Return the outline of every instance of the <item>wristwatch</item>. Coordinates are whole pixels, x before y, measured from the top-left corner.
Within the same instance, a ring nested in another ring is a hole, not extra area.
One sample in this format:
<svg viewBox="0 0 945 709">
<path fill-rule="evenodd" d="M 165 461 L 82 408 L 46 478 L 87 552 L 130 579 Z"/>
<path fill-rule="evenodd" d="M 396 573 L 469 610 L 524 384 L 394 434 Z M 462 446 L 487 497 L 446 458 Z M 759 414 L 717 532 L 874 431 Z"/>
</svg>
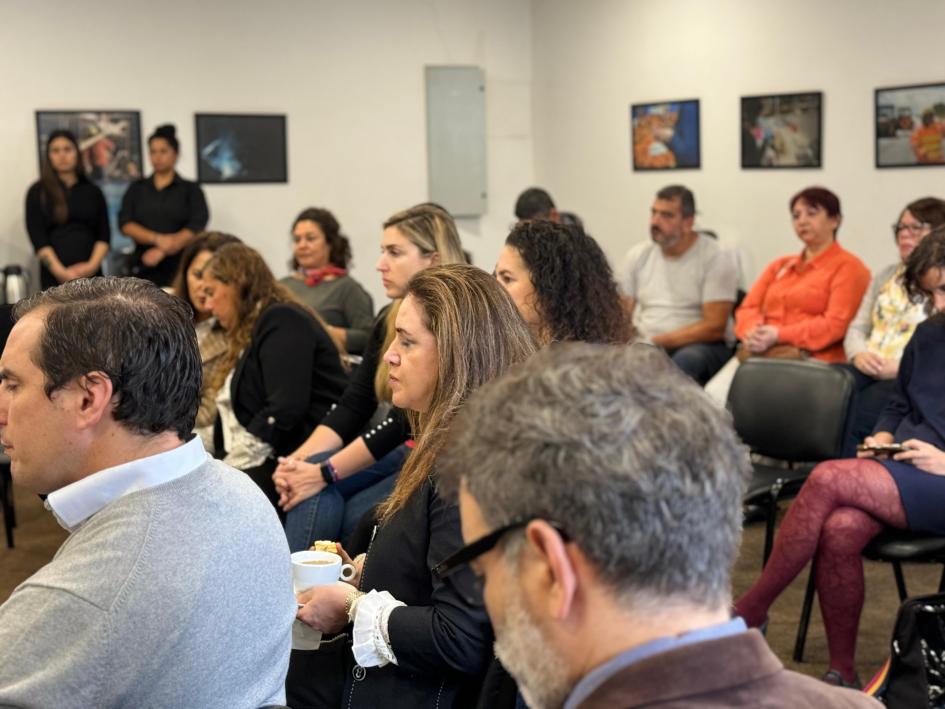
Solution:
<svg viewBox="0 0 945 709">
<path fill-rule="evenodd" d="M 338 481 L 338 475 L 336 470 L 329 460 L 325 460 L 318 466 L 323 479 L 327 485 L 332 485 Z"/>
</svg>

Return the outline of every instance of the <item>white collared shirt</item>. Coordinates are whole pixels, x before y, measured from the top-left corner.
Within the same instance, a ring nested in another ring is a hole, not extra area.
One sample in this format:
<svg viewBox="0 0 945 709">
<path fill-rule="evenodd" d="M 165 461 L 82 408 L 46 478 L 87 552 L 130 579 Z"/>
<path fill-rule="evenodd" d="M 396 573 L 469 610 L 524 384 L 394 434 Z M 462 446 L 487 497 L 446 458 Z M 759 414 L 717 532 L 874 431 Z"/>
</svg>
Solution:
<svg viewBox="0 0 945 709">
<path fill-rule="evenodd" d="M 99 471 L 50 493 L 45 502 L 46 508 L 52 512 L 61 526 L 71 533 L 86 520 L 108 505 L 126 495 L 160 485 L 187 475 L 209 459 L 199 437 L 195 437 L 188 442 L 171 450 Z"/>
</svg>

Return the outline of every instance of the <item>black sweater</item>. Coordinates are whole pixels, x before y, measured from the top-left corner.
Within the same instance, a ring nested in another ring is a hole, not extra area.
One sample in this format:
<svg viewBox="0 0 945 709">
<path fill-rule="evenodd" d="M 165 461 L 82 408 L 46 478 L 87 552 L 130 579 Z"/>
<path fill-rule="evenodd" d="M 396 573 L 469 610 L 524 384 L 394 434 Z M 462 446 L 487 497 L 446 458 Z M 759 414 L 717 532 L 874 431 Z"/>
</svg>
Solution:
<svg viewBox="0 0 945 709">
<path fill-rule="evenodd" d="M 321 423 L 336 432 L 346 445 L 363 432 L 366 445 L 376 461 L 411 437 L 409 423 L 401 410 L 394 407 L 383 421 L 371 430 L 364 433 L 365 428 L 378 406 L 374 385 L 376 370 L 383 354 L 382 349 L 386 331 L 386 319 L 390 305 L 380 311 L 374 323 L 369 341 L 363 355 L 363 360 L 354 373 L 338 404 Z"/>
<path fill-rule="evenodd" d="M 276 455 L 287 455 L 302 444 L 344 390 L 347 381 L 337 350 L 328 334 L 309 312 L 294 304 L 274 304 L 264 310 L 255 324 L 249 344 L 237 363 L 231 385 L 231 395 L 236 418 L 248 431 L 272 446 Z"/>
</svg>

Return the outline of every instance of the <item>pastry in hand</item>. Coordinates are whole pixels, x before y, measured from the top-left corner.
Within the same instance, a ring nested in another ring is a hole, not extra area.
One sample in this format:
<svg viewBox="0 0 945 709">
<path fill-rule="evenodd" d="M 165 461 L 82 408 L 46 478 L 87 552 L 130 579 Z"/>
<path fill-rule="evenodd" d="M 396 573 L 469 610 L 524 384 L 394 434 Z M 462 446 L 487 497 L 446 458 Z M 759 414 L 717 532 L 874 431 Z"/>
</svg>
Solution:
<svg viewBox="0 0 945 709">
<path fill-rule="evenodd" d="M 338 554 L 337 543 L 333 541 L 317 540 L 313 542 L 313 543 L 310 549 L 312 551 L 326 552 Z"/>
</svg>

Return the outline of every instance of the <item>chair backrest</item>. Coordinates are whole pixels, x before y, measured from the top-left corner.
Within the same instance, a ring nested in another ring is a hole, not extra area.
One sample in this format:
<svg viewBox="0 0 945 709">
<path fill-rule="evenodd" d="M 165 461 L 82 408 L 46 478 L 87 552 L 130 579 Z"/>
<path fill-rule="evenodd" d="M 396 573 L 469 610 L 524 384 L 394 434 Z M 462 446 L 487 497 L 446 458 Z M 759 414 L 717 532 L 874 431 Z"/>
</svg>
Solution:
<svg viewBox="0 0 945 709">
<path fill-rule="evenodd" d="M 816 462 L 841 456 L 854 390 L 854 380 L 849 371 L 814 361 L 750 358 L 738 368 L 728 395 L 728 407 L 732 414 L 736 430 L 743 441 L 755 453 L 790 462 Z"/>
</svg>

